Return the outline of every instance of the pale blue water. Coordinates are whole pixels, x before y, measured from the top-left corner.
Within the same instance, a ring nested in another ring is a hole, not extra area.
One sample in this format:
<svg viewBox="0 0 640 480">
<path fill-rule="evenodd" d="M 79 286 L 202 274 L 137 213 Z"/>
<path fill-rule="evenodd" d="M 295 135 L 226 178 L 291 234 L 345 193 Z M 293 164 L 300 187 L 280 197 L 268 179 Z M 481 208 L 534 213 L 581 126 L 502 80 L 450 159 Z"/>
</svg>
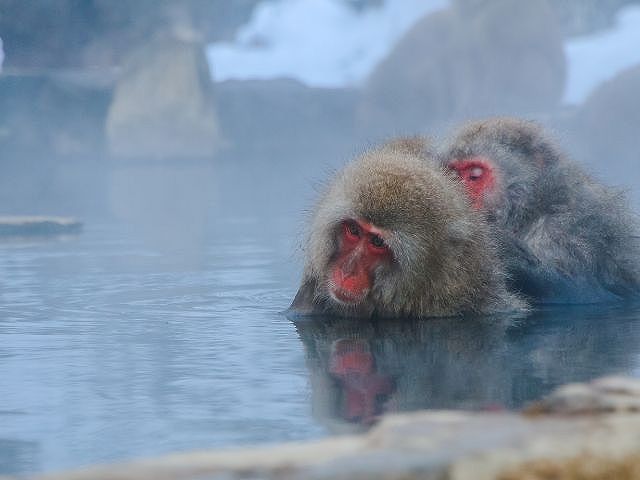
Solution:
<svg viewBox="0 0 640 480">
<path fill-rule="evenodd" d="M 640 348 L 640 309 L 632 307 L 554 309 L 525 318 L 370 322 L 329 319 L 290 321 L 281 313 L 290 302 L 298 280 L 298 264 L 291 241 L 298 229 L 289 223 L 271 222 L 268 232 L 258 219 L 219 221 L 196 245 L 182 251 L 155 249 L 120 225 L 90 225 L 77 238 L 0 243 L 0 474 L 50 471 L 193 449 L 307 439 L 338 432 L 358 430 L 382 412 L 423 408 L 514 408 L 545 393 L 559 383 L 619 372 L 637 374 Z"/>
</svg>

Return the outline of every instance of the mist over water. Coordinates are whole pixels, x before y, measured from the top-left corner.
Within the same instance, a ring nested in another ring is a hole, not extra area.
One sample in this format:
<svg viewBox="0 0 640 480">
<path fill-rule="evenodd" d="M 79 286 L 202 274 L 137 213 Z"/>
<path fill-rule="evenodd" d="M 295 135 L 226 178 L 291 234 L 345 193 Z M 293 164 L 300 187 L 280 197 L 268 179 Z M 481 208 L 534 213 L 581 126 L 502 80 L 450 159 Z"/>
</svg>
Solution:
<svg viewBox="0 0 640 480">
<path fill-rule="evenodd" d="M 0 16 L 0 34 L 6 56 L 0 76 L 0 215 L 72 215 L 85 223 L 81 234 L 62 237 L 0 238 L 0 474 L 30 474 L 189 450 L 299 440 L 365 430 L 386 412 L 431 408 L 514 409 L 545 394 L 559 384 L 616 373 L 638 376 L 640 307 L 626 306 L 545 309 L 528 316 L 481 319 L 359 322 L 336 319 L 289 319 L 283 314 L 298 288 L 306 225 L 316 197 L 331 174 L 356 154 L 394 134 L 444 134 L 467 118 L 508 113 L 537 119 L 555 133 L 569 153 L 607 183 L 627 187 L 634 206 L 640 206 L 637 180 L 640 80 L 628 58 L 609 59 L 615 70 L 603 72 L 587 60 L 593 45 L 610 53 L 618 24 L 627 33 L 639 7 L 560 12 L 562 41 L 551 47 L 567 53 L 569 66 L 532 55 L 531 63 L 496 73 L 504 53 L 486 32 L 486 26 L 509 25 L 484 2 L 314 1 L 315 18 L 298 2 L 214 2 L 203 12 L 197 2 L 119 5 L 95 0 L 86 12 L 60 6 L 49 14 L 57 26 L 43 38 L 28 18 L 29 32 Z M 521 72 L 551 86 L 531 105 L 494 83 Z M 288 30 L 280 23 L 303 12 L 311 20 L 306 30 L 330 32 L 333 41 L 292 44 L 301 32 Z M 479 38 L 443 38 L 426 46 L 411 44 L 447 24 L 456 35 L 474 31 L 456 22 L 472 17 Z M 214 53 L 224 47 L 230 59 L 249 59 L 237 69 L 245 74 L 261 64 L 266 70 L 236 79 Z M 319 52 L 308 52 L 303 76 L 297 75 L 291 51 L 304 56 L 304 44 Z M 456 16 L 422 17 L 439 9 L 456 7 Z M 348 378 L 339 366 L 352 361 L 357 375 Z M 496 48 L 480 54 L 471 47 L 484 41 Z M 370 38 L 389 18 L 390 27 L 375 42 Z M 33 12 L 16 3 L 23 15 L 42 15 L 35 4 Z M 622 35 L 627 54 L 635 37 Z M 563 90 L 565 84 L 577 85 L 573 97 Z M 549 14 L 548 2 L 540 1 L 542 16 Z M 353 33 L 345 40 L 334 36 L 342 30 Z M 416 84 L 427 89 L 414 92 L 408 87 Z M 406 105 L 399 93 L 411 95 Z"/>
</svg>

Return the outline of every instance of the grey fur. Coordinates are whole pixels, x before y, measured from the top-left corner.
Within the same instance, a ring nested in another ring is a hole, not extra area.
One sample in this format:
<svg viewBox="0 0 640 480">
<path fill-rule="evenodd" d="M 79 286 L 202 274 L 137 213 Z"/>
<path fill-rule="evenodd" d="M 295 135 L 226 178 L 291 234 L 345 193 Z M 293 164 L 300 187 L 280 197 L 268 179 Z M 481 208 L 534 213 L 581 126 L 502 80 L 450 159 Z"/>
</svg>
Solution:
<svg viewBox="0 0 640 480">
<path fill-rule="evenodd" d="M 497 185 L 494 193 L 484 197 L 484 207 L 488 220 L 495 225 L 504 262 L 511 278 L 510 287 L 541 303 L 591 303 L 636 298 L 640 290 L 640 250 L 638 218 L 630 211 L 625 193 L 602 185 L 592 178 L 577 164 L 569 159 L 536 123 L 510 118 L 496 118 L 468 123 L 449 141 L 442 154 L 442 161 L 445 165 L 454 160 L 481 155 L 492 160 L 497 167 Z"/>
<path fill-rule="evenodd" d="M 471 208 L 465 193 L 454 176 L 428 159 L 424 149 L 417 149 L 415 139 L 408 142 L 396 141 L 364 154 L 345 167 L 333 180 L 320 200 L 313 216 L 305 253 L 306 261 L 302 284 L 291 307 L 295 313 L 324 313 L 357 317 L 448 316 L 466 312 L 485 313 L 525 309 L 526 305 L 519 297 L 507 291 L 489 226 L 480 214 Z M 390 232 L 390 237 L 385 239 L 394 254 L 390 266 L 379 265 L 374 273 L 373 288 L 358 306 L 349 306 L 334 300 L 329 293 L 329 271 L 338 249 L 337 233 L 343 221 L 360 218 Z"/>
</svg>

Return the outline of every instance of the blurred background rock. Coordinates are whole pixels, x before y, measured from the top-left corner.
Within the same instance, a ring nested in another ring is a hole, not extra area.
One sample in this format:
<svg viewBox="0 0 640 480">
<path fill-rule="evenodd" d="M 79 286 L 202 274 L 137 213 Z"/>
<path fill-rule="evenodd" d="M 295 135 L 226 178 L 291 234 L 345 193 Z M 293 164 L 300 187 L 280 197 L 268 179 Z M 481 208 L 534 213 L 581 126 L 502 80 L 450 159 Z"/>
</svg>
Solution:
<svg viewBox="0 0 640 480">
<path fill-rule="evenodd" d="M 632 0 L 568 0 L 558 1 L 472 0 L 434 1 L 437 6 L 413 17 L 396 41 L 383 47 L 384 54 L 351 81 L 317 84 L 291 74 L 220 77 L 211 44 L 235 46 L 245 31 L 246 48 L 256 58 L 273 47 L 269 35 L 247 34 L 247 24 L 265 21 L 265 6 L 294 5 L 294 0 L 142 0 L 134 2 L 113 2 L 105 0 L 0 0 L 0 33 L 6 55 L 0 80 L 0 202 L 4 213 L 50 213 L 119 216 L 136 200 L 141 210 L 167 204 L 180 195 L 190 199 L 189 208 L 200 201 L 258 209 L 291 208 L 292 199 L 304 198 L 311 183 L 356 152 L 391 135 L 421 133 L 440 135 L 464 119 L 499 114 L 514 114 L 536 119 L 555 130 L 570 151 L 611 183 L 630 186 L 628 171 L 640 161 L 635 135 L 640 126 L 640 74 L 636 66 L 607 79 L 580 101 L 567 101 L 567 85 L 571 82 L 570 43 L 583 38 L 594 39 L 616 27 L 622 13 L 640 5 Z M 370 17 L 391 3 L 402 9 L 402 0 L 314 0 L 303 4 L 312 9 L 330 3 L 334 13 L 344 9 L 352 20 Z M 292 25 L 288 34 L 294 39 L 314 24 Z M 343 40 L 327 37 L 327 50 Z M 306 52 L 312 65 L 320 50 Z M 194 196 L 190 179 L 204 192 Z"/>
</svg>

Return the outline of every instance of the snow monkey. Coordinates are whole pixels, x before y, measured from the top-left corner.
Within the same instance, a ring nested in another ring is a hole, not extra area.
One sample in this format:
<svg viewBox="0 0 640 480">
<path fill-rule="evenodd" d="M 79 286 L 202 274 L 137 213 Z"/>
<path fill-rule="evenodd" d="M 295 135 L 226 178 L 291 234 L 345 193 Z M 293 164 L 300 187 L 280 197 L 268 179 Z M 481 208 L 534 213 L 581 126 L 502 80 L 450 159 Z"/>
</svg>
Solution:
<svg viewBox="0 0 640 480">
<path fill-rule="evenodd" d="M 597 303 L 637 297 L 640 290 L 640 233 L 636 217 L 630 212 L 625 195 L 620 191 L 606 187 L 593 180 L 581 167 L 566 157 L 542 129 L 534 123 L 510 118 L 495 118 L 468 123 L 458 131 L 443 149 L 442 158 L 444 165 L 456 173 L 464 185 L 475 208 L 485 213 L 488 221 L 493 224 L 501 247 L 501 256 L 510 278 L 509 287 L 538 303 Z"/>
<path fill-rule="evenodd" d="M 485 313 L 525 309 L 526 305 L 520 297 L 507 291 L 502 267 L 493 244 L 491 229 L 481 213 L 472 208 L 463 188 L 452 173 L 437 165 L 427 148 L 419 148 L 416 139 L 397 140 L 362 155 L 346 166 L 331 182 L 316 207 L 305 249 L 306 259 L 302 283 L 290 309 L 296 314 L 325 314 L 360 317 L 446 316 L 467 313 Z"/>
</svg>

